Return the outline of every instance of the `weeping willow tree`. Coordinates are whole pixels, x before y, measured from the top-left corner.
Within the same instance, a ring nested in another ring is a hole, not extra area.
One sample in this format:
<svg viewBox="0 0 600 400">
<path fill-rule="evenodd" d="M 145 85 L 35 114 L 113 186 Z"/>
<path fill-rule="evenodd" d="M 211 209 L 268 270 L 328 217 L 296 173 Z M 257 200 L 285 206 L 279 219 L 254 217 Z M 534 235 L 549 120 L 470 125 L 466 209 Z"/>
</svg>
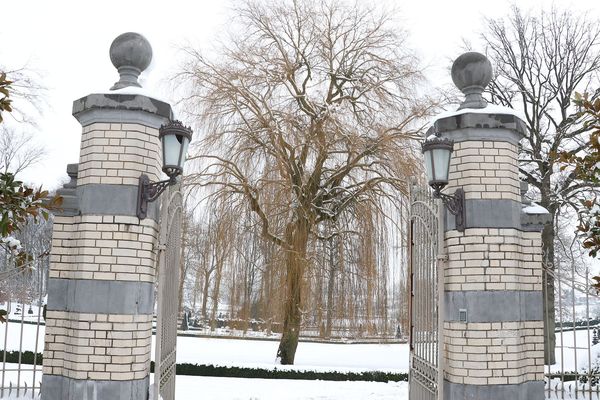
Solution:
<svg viewBox="0 0 600 400">
<path fill-rule="evenodd" d="M 226 196 L 232 202 L 243 205 L 252 212 L 257 232 L 282 253 L 285 282 L 285 298 L 283 306 L 283 330 L 277 356 L 282 364 L 293 364 L 303 315 L 302 296 L 309 259 L 309 243 L 323 223 L 340 219 L 344 214 L 355 212 L 357 204 L 367 204 L 377 210 L 385 198 L 394 203 L 407 190 L 405 177 L 416 173 L 418 163 L 413 139 L 419 136 L 421 118 L 432 111 L 432 101 L 417 101 L 416 89 L 421 79 L 418 63 L 397 27 L 390 24 L 390 14 L 356 5 L 348 6 L 332 1 L 265 2 L 245 1 L 236 11 L 239 24 L 231 32 L 231 37 L 211 58 L 194 49 L 188 49 L 189 59 L 178 77 L 190 90 L 186 108 L 196 118 L 203 135 L 194 159 L 200 167 L 189 178 L 193 185 L 213 187 L 215 196 Z"/>
</svg>

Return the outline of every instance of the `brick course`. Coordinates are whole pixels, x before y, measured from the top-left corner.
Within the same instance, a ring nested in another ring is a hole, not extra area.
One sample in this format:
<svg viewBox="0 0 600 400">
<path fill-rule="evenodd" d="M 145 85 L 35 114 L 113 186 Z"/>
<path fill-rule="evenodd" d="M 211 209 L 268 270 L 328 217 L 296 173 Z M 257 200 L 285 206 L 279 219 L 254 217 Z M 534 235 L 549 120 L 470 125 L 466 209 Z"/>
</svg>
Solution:
<svg viewBox="0 0 600 400">
<path fill-rule="evenodd" d="M 140 221 L 136 217 L 116 216 L 76 216 L 74 217 L 55 217 L 50 261 L 52 266 L 49 274 L 50 278 L 116 280 L 154 282 L 154 270 L 156 255 L 154 244 L 157 240 L 158 224 L 150 218 Z"/>
<path fill-rule="evenodd" d="M 158 137 L 158 130 L 138 124 L 94 123 L 83 128 L 80 151 L 80 158 L 78 180 L 78 185 L 83 185 L 95 183 L 108 184 L 114 184 L 137 185 L 139 176 L 143 173 L 147 174 L 152 181 L 160 180 L 161 176 L 160 164 L 156 161 L 161 159 L 161 146 Z"/>
<path fill-rule="evenodd" d="M 446 231 L 445 238 L 446 249 L 448 256 L 448 264 L 445 270 L 445 290 L 450 291 L 473 290 L 542 290 L 542 268 L 541 235 L 537 232 L 527 232 L 514 229 L 480 228 L 471 228 L 462 233 L 455 231 Z"/>
<path fill-rule="evenodd" d="M 43 374 L 60 375 L 75 379 L 118 380 L 144 379 L 149 373 L 152 324 L 152 315 L 85 314 L 70 312 L 48 311 L 47 316 Z"/>
</svg>

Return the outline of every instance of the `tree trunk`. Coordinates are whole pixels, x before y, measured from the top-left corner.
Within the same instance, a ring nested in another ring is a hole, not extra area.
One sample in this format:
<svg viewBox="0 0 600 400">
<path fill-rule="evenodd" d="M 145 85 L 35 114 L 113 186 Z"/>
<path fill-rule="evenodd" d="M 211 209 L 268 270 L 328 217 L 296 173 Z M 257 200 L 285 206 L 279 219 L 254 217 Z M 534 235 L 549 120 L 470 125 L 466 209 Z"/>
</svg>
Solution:
<svg viewBox="0 0 600 400">
<path fill-rule="evenodd" d="M 187 268 L 185 256 L 185 251 L 187 246 L 188 234 L 188 219 L 186 214 L 184 211 L 182 220 L 181 241 L 179 260 L 179 274 L 178 297 L 178 308 L 179 316 L 183 317 L 183 306 L 184 286 L 186 278 L 187 272 Z"/>
<path fill-rule="evenodd" d="M 303 278 L 306 250 L 308 239 L 309 225 L 307 220 L 300 219 L 288 227 L 286 237 L 290 238 L 291 249 L 287 250 L 285 255 L 286 271 L 286 298 L 284 308 L 284 317 L 282 335 L 277 353 L 277 357 L 282 365 L 286 365 L 293 364 L 298 343 L 302 315 L 300 310 L 301 304 L 301 290 Z"/>
<path fill-rule="evenodd" d="M 185 261 L 182 254 L 180 261 L 180 279 L 178 287 L 178 306 L 179 314 L 180 316 L 184 313 L 183 305 L 184 287 L 186 276 L 185 277 L 186 274 Z M 182 252 L 183 254 L 183 249 L 182 247 Z"/>
<path fill-rule="evenodd" d="M 208 319 L 207 308 L 207 301 L 209 296 L 210 282 L 210 271 L 206 271 L 204 274 L 203 290 L 202 295 L 202 299 L 201 314 L 204 319 Z"/>
<path fill-rule="evenodd" d="M 327 297 L 327 305 L 326 320 L 325 335 L 327 338 L 331 337 L 332 326 L 332 322 L 334 306 L 333 296 L 334 292 L 335 278 L 335 254 L 336 248 L 334 248 L 333 237 L 329 241 L 329 263 L 328 274 Z"/>
<path fill-rule="evenodd" d="M 316 280 L 317 278 L 316 301 L 316 316 L 315 325 L 319 333 L 319 337 L 322 338 L 325 336 L 325 329 L 323 321 L 323 272 L 325 268 L 325 249 L 324 242 L 321 242 L 321 246 L 320 250 L 323 256 L 322 265 L 318 268 L 317 275 Z"/>
<path fill-rule="evenodd" d="M 212 305 L 210 321 L 211 327 L 211 331 L 213 331 L 217 328 L 216 320 L 218 308 L 218 303 L 220 292 L 220 288 L 222 272 L 222 265 L 220 261 L 218 261 L 215 273 L 215 277 L 214 282 L 212 298 Z"/>
<path fill-rule="evenodd" d="M 554 279 L 544 268 L 542 275 L 543 314 L 544 324 L 544 337 L 545 365 L 552 365 L 556 363 L 555 356 L 556 339 L 555 330 L 556 326 L 555 315 L 555 284 Z M 551 205 L 545 204 L 542 200 L 541 205 L 549 210 L 552 216 L 551 222 L 545 225 L 542 234 L 543 262 L 546 268 L 554 272 L 556 271 L 556 266 L 554 262 L 554 241 L 555 237 L 554 222 L 555 211 Z"/>
</svg>

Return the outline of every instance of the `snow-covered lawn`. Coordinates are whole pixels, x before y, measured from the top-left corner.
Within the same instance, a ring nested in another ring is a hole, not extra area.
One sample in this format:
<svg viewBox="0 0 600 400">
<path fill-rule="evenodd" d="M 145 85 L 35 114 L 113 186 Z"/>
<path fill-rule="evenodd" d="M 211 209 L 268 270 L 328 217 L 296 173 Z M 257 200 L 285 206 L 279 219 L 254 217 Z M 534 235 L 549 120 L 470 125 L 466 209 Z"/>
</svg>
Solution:
<svg viewBox="0 0 600 400">
<path fill-rule="evenodd" d="M 391 372 L 406 372 L 408 368 L 408 344 L 332 344 L 305 342 L 299 342 L 294 366 L 282 366 L 275 363 L 278 341 L 184 337 L 178 337 L 177 363 L 208 364 L 223 366 L 239 366 L 255 368 L 269 368 L 326 371 L 332 370 L 360 372 L 358 371 L 377 370 Z M 22 350 L 43 352 L 44 326 L 40 326 L 40 334 L 37 349 L 35 348 L 36 326 L 25 324 L 23 328 L 23 339 Z M 8 322 L 7 350 L 20 350 L 20 324 Z M 0 351 L 4 346 L 6 325 L 0 325 Z M 153 337 L 153 352 L 155 337 Z"/>
<path fill-rule="evenodd" d="M 269 368 L 326 371 L 331 370 L 357 372 L 371 370 L 377 370 L 389 372 L 408 372 L 409 353 L 408 344 L 356 344 L 299 342 L 294 366 L 282 366 L 275 363 L 278 341 L 238 339 L 184 337 L 179 336 L 178 341 L 177 363 L 210 364 L 222 366 L 235 366 L 255 368 Z M 569 371 L 587 369 L 590 363 L 600 362 L 600 345 L 594 346 L 589 357 L 588 352 L 593 335 L 586 330 L 579 330 L 575 334 L 571 331 L 557 332 L 556 364 L 551 367 L 551 371 Z M 5 333 L 8 325 L 8 333 L 6 345 L 7 350 L 18 350 L 20 346 L 20 324 L 16 323 L 0 324 L 0 351 L 4 348 Z M 43 342 L 44 326 L 40 326 L 40 333 L 37 348 L 35 344 L 36 326 L 24 324 L 22 350 L 43 352 Z M 564 339 L 564 348 L 562 352 L 560 345 Z"/>
<path fill-rule="evenodd" d="M 176 389 L 176 400 L 183 400 L 201 399 L 212 400 L 318 400 L 408 400 L 408 382 L 392 382 L 388 383 L 368 382 L 307 381 L 303 380 L 256 379 L 234 378 L 203 377 L 177 376 Z"/>
<path fill-rule="evenodd" d="M 23 365 L 20 375 L 17 372 L 18 364 L 13 364 L 7 363 L 3 366 L 5 367 L 5 372 L 3 375 L 0 370 L 0 386 L 8 387 L 11 383 L 14 388 L 16 387 L 18 382 L 22 388 L 25 384 L 29 387 L 26 393 L 21 388 L 18 397 L 16 391 L 13 391 L 9 397 L 8 392 L 6 389 L 0 398 L 1 400 L 9 399 L 39 399 L 39 391 L 32 393 L 30 388 L 34 380 L 33 365 Z M 42 378 L 42 366 L 37 366 L 36 369 L 35 378 L 36 386 L 40 386 Z M 0 358 L 0 369 L 2 369 L 3 365 Z"/>
<path fill-rule="evenodd" d="M 29 324 L 25 324 L 21 325 L 20 323 L 9 322 L 0 324 L 0 350 L 17 351 L 20 349 L 23 351 L 43 352 L 45 326 L 39 326 L 39 332 L 36 348 L 36 334 L 38 327 L 37 325 Z M 21 343 L 21 335 L 23 339 Z"/>
<path fill-rule="evenodd" d="M 269 368 L 326 371 L 356 371 L 377 370 L 395 372 L 406 372 L 408 368 L 408 344 L 329 344 L 306 342 L 299 343 L 295 366 L 281 366 L 274 363 L 278 342 L 274 341 L 212 338 L 178 337 L 177 363 L 213 364 L 223 366 L 240 366 L 256 368 Z M 226 400 L 240 399 L 247 400 L 303 399 L 334 400 L 332 399 L 363 400 L 402 400 L 408 398 L 408 384 L 404 382 L 379 383 L 375 382 L 349 382 L 233 378 L 177 376 L 176 399 L 181 400 L 195 399 Z M 0 351 L 4 346 L 5 336 L 8 350 L 18 350 L 20 346 L 20 325 L 15 323 L 8 323 L 8 337 L 5 334 L 7 325 L 0 325 Z M 23 350 L 35 351 L 36 325 L 23 325 Z M 41 326 L 37 352 L 43 351 L 44 326 Z M 32 373 L 23 372 L 20 381 L 27 380 L 31 385 Z M 7 373 L 5 379 L 16 383 L 16 373 Z M 37 372 L 36 381 L 41 381 L 41 373 Z"/>
<path fill-rule="evenodd" d="M 278 400 L 282 399 L 297 400 L 408 400 L 408 382 L 398 382 L 383 383 L 375 382 L 352 382 L 292 380 L 232 378 L 183 376 L 176 376 L 176 400 Z M 9 400 L 39 399 L 38 393 L 32 396 L 30 389 L 26 395 L 22 391 L 18 397 L 14 391 L 9 397 L 2 397 L 2 400 L 11 399 Z M 6 376 L 7 381 L 16 382 L 16 372 L 9 372 Z M 22 376 L 22 382 L 25 380 L 32 381 L 32 372 L 24 372 Z M 36 376 L 36 381 L 41 381 L 42 375 L 38 372 Z M 17 365 L 7 365 L 13 368 Z M 150 378 L 153 382 L 153 373 Z"/>
<path fill-rule="evenodd" d="M 574 334 L 572 330 L 565 330 L 561 335 L 560 331 L 556 333 L 556 342 L 557 346 L 556 357 L 556 363 L 551 368 L 551 372 L 560 371 L 572 371 L 588 369 L 590 364 L 600 363 L 600 345 L 591 346 L 592 340 L 592 332 L 587 330 L 578 330 Z M 561 352 L 561 345 L 564 341 L 564 346 Z M 591 351 L 588 351 L 591 347 Z"/>
<path fill-rule="evenodd" d="M 178 337 L 177 363 L 186 363 L 209 364 L 225 366 L 241 366 L 255 368 L 268 368 L 325 371 L 325 370 L 352 371 L 356 372 L 371 370 L 394 372 L 407 372 L 409 352 L 407 344 L 330 344 L 307 342 L 300 342 L 296 353 L 295 366 L 282 366 L 275 363 L 275 357 L 278 345 L 277 341 L 206 338 Z"/>
</svg>

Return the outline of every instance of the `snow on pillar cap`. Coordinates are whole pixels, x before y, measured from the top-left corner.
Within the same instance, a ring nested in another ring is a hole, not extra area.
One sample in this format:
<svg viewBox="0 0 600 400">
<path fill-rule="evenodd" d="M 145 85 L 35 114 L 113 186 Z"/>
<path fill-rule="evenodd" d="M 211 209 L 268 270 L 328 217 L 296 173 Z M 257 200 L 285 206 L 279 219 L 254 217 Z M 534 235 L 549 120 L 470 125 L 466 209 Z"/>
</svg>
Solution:
<svg viewBox="0 0 600 400">
<path fill-rule="evenodd" d="M 451 73 L 452 79 L 457 88 L 465 94 L 465 99 L 458 109 L 471 108 L 480 109 L 487 107 L 487 101 L 483 99 L 482 94 L 485 88 L 491 81 L 493 72 L 491 63 L 484 54 L 476 52 L 467 52 L 458 57 L 454 62 L 452 66 Z"/>
<path fill-rule="evenodd" d="M 126 32 L 115 38 L 110 47 L 109 53 L 112 64 L 116 67 L 120 75 L 120 79 L 110 89 L 115 90 L 131 86 L 137 87 L 141 87 L 138 81 L 139 76 L 149 65 L 152 59 L 152 49 L 150 44 L 146 38 L 139 33 L 131 32 Z"/>
</svg>

